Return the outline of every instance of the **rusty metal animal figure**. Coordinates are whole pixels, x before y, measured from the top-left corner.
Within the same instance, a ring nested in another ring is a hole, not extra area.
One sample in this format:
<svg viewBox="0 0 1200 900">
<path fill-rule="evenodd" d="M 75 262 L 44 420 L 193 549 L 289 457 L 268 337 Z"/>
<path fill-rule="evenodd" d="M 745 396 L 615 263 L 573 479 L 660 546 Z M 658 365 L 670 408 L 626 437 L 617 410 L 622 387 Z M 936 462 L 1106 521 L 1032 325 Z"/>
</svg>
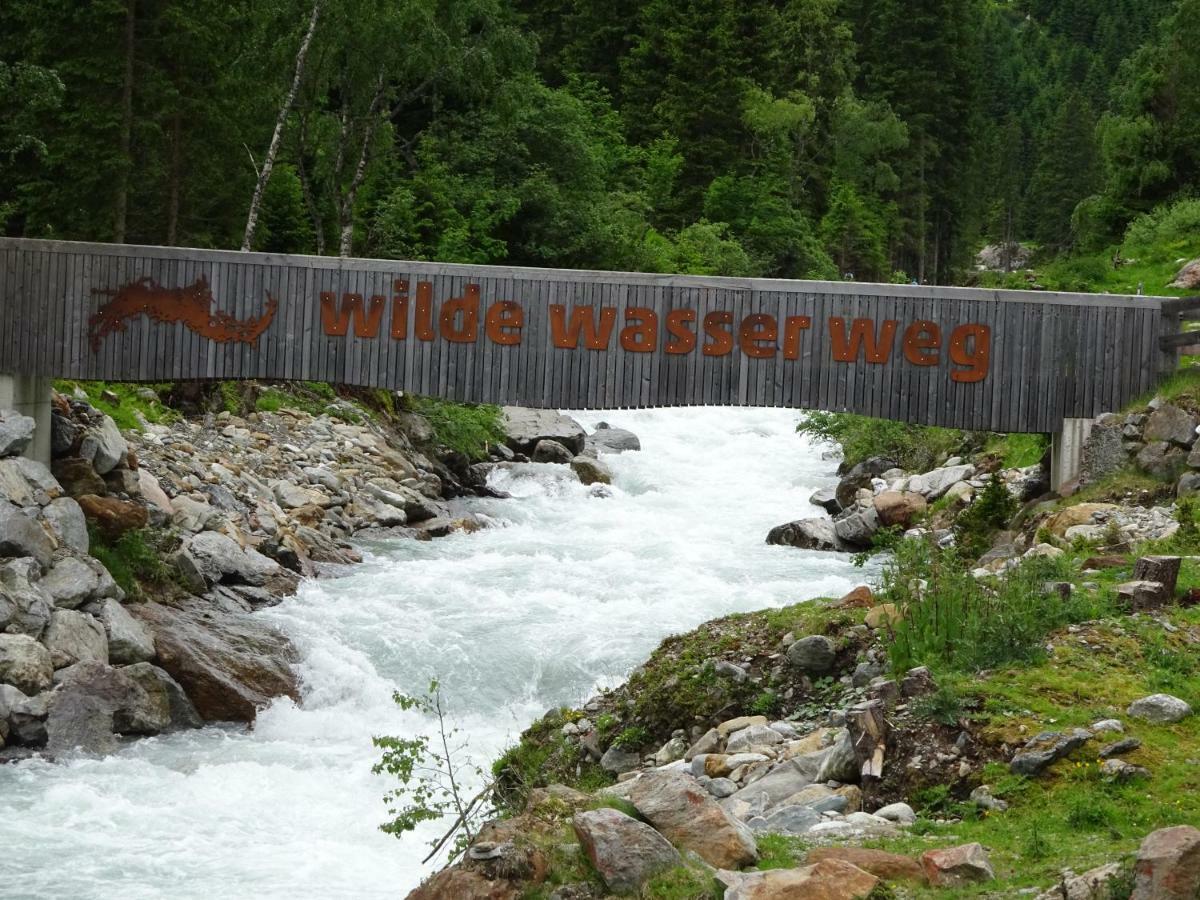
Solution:
<svg viewBox="0 0 1200 900">
<path fill-rule="evenodd" d="M 111 297 L 89 320 L 90 341 L 93 352 L 98 352 L 104 338 L 114 332 L 125 330 L 127 322 L 143 315 L 156 323 L 180 323 L 197 334 L 218 342 L 241 342 L 253 346 L 271 323 L 278 308 L 278 301 L 268 293 L 263 315 L 240 320 L 225 312 L 213 309 L 215 301 L 206 276 L 202 275 L 193 284 L 180 288 L 165 288 L 147 276 L 114 290 L 98 289 L 93 293 Z"/>
</svg>

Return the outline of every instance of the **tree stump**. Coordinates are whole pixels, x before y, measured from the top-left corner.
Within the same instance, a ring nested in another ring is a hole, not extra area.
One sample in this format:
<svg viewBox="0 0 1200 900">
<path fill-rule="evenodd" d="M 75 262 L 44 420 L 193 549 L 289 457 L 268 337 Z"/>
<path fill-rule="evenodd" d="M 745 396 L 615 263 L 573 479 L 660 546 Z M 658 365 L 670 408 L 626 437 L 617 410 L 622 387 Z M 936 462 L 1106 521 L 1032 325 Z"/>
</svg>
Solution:
<svg viewBox="0 0 1200 900">
<path fill-rule="evenodd" d="M 885 708 L 882 700 L 876 699 L 859 703 L 847 710 L 846 725 L 853 745 L 856 758 L 860 764 L 863 785 L 881 778 L 888 727 L 885 717 Z"/>
<path fill-rule="evenodd" d="M 1181 557 L 1175 556 L 1147 556 L 1138 559 L 1134 566 L 1133 577 L 1134 581 L 1155 581 L 1163 585 L 1166 603 L 1172 602 L 1176 594 L 1177 581 L 1181 565 Z"/>
</svg>

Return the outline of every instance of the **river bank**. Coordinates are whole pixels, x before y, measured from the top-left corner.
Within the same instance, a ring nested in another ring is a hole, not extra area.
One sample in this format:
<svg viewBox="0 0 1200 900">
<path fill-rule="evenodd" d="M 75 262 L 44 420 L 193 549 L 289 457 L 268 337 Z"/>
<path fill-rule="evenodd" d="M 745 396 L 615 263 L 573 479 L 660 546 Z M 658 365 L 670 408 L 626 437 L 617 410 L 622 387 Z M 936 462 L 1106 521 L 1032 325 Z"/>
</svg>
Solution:
<svg viewBox="0 0 1200 900">
<path fill-rule="evenodd" d="M 427 732 L 429 723 L 399 711 L 390 700 L 393 689 L 417 691 L 435 674 L 443 678 L 456 717 L 471 737 L 471 756 L 485 767 L 547 708 L 579 701 L 599 687 L 616 685 L 668 633 L 685 631 L 716 616 L 847 590 L 856 576 L 846 557 L 771 548 L 762 543 L 763 529 L 804 502 L 815 489 L 833 485 L 832 466 L 792 434 L 796 414 L 770 411 L 680 410 L 578 416 L 590 430 L 603 419 L 637 432 L 645 450 L 606 458 L 614 474 L 611 497 L 598 497 L 562 466 L 522 464 L 497 471 L 495 485 L 512 499 L 464 498 L 447 501 L 452 512 L 488 517 L 491 526 L 473 534 L 456 533 L 432 542 L 372 540 L 358 545 L 366 559 L 340 577 L 303 582 L 297 595 L 253 614 L 278 627 L 297 646 L 301 704 L 280 700 L 259 714 L 254 729 L 214 727 L 141 740 L 103 759 L 81 758 L 60 766 L 34 760 L 0 768 L 7 843 L 24 848 L 15 895 L 105 896 L 119 885 L 133 896 L 201 896 L 230 883 L 246 884 L 265 896 L 393 896 L 431 871 L 419 864 L 435 826 L 399 843 L 378 831 L 387 781 L 370 775 L 372 735 Z M 42 849 L 51 847 L 71 864 L 49 865 Z"/>
</svg>

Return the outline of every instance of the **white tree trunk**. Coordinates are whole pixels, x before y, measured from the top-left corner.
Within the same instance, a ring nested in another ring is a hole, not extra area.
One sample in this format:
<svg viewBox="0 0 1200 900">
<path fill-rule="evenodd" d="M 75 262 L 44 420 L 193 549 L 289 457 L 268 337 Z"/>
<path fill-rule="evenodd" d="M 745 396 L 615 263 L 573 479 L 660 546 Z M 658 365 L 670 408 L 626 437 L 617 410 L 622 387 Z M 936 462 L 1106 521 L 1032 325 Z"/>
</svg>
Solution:
<svg viewBox="0 0 1200 900">
<path fill-rule="evenodd" d="M 268 151 L 260 170 L 249 210 L 241 251 L 248 251 L 251 247 L 264 193 L 270 178 L 282 139 L 283 131 L 301 85 L 306 57 L 316 29 L 321 7 L 321 0 L 315 0 L 306 32 L 297 53 L 294 76 L 288 93 L 280 109 Z"/>
</svg>

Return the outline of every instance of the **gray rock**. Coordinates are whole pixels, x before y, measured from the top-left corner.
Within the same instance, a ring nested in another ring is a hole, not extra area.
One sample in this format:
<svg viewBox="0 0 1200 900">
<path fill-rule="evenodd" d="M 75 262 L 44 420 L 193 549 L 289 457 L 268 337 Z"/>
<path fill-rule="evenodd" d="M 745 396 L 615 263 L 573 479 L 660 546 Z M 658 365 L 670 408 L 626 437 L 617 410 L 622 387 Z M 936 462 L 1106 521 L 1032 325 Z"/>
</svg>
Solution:
<svg viewBox="0 0 1200 900">
<path fill-rule="evenodd" d="M 1038 776 L 1053 763 L 1086 744 L 1092 737 L 1091 732 L 1083 729 L 1076 729 L 1068 734 L 1060 732 L 1043 732 L 1031 738 L 1010 762 L 1010 770 L 1015 774 L 1031 777 Z"/>
<path fill-rule="evenodd" d="M 1143 469 L 1159 478 L 1170 479 L 1186 465 L 1187 455 L 1184 450 L 1163 441 L 1148 442 L 1137 454 L 1136 459 L 1138 465 Z"/>
<path fill-rule="evenodd" d="M 1181 498 L 1195 493 L 1200 490 L 1200 473 L 1196 472 L 1187 472 L 1180 476 L 1176 486 L 1176 496 Z"/>
<path fill-rule="evenodd" d="M 735 793 L 738 789 L 736 783 L 729 779 L 724 777 L 712 778 L 707 782 L 706 786 L 710 794 L 719 799 L 722 799 Z"/>
<path fill-rule="evenodd" d="M 727 754 L 758 752 L 761 748 L 774 746 L 783 742 L 782 736 L 768 726 L 762 725 L 753 725 L 731 734 L 727 740 L 726 749 Z"/>
<path fill-rule="evenodd" d="M 63 668 L 79 662 L 92 661 L 108 664 L 108 641 L 103 627 L 96 618 L 86 613 L 68 609 L 56 609 L 51 613 L 50 621 L 43 639 L 55 669 Z"/>
<path fill-rule="evenodd" d="M 57 458 L 68 454 L 78 438 L 80 429 L 72 420 L 61 414 L 56 409 L 52 411 L 51 426 L 51 452 L 53 457 Z"/>
<path fill-rule="evenodd" d="M 181 686 L 164 670 L 147 662 L 139 662 L 120 669 L 124 674 L 139 684 L 150 698 L 166 697 L 167 713 L 168 724 L 160 730 L 198 728 L 203 725 L 203 721 Z"/>
<path fill-rule="evenodd" d="M 827 750 L 815 780 L 819 782 L 834 781 L 847 784 L 860 782 L 861 776 L 861 767 L 855 753 L 853 742 L 848 731 L 843 729 L 834 744 Z"/>
<path fill-rule="evenodd" d="M 909 480 L 907 490 L 920 494 L 930 502 L 939 498 L 958 482 L 968 480 L 975 475 L 975 467 L 969 464 L 941 468 L 916 476 Z"/>
<path fill-rule="evenodd" d="M 507 444 L 514 451 L 527 455 L 531 454 L 539 441 L 546 439 L 554 440 L 569 449 L 572 455 L 577 455 L 583 451 L 586 439 L 586 432 L 577 422 L 553 410 L 538 410 L 511 406 L 502 408 L 501 425 L 507 437 Z"/>
<path fill-rule="evenodd" d="M 800 639 L 791 644 L 787 650 L 788 661 L 803 672 L 816 675 L 823 675 L 832 669 L 836 660 L 836 647 L 831 639 L 822 635 L 812 635 Z"/>
<path fill-rule="evenodd" d="M 754 864 L 758 859 L 758 847 L 750 830 L 732 816 L 691 776 L 680 772 L 660 770 L 648 773 L 635 781 L 630 793 L 630 798 L 640 815 L 675 845 L 686 851 L 694 851 L 709 864 L 721 868 L 738 868 Z"/>
<path fill-rule="evenodd" d="M 1108 780 L 1119 782 L 1126 782 L 1131 780 L 1150 777 L 1150 772 L 1146 769 L 1117 758 L 1110 758 L 1103 761 L 1099 768 L 1101 776 Z"/>
<path fill-rule="evenodd" d="M 73 691 L 58 695 L 50 708 L 46 722 L 47 750 L 56 757 L 70 756 L 74 754 L 105 755 L 116 749 L 117 741 L 114 732 L 114 712 L 103 699 L 80 692 Z"/>
<path fill-rule="evenodd" d="M 50 565 L 56 542 L 33 518 L 24 514 L 21 509 L 5 501 L 0 501 L 0 557 L 33 557 L 44 569 Z"/>
<path fill-rule="evenodd" d="M 1127 713 L 1132 717 L 1144 720 L 1155 724 L 1164 724 L 1178 722 L 1192 714 L 1192 710 L 1189 704 L 1182 700 L 1173 696 L 1159 693 L 1135 700 L 1128 708 Z"/>
<path fill-rule="evenodd" d="M 603 452 L 619 453 L 629 451 L 641 451 L 640 441 L 636 434 L 625 429 L 610 427 L 605 421 L 597 424 L 595 432 L 587 437 L 586 441 L 587 445 L 592 446 Z"/>
<path fill-rule="evenodd" d="M 575 456 L 570 449 L 557 441 L 549 439 L 543 439 L 536 444 L 531 455 L 532 461 L 536 463 L 569 464 Z"/>
<path fill-rule="evenodd" d="M 764 809 L 785 800 L 804 789 L 817 780 L 817 774 L 828 751 L 824 750 L 785 761 L 774 767 L 763 777 L 741 789 L 724 802 L 743 800 L 752 805 L 762 800 Z"/>
<path fill-rule="evenodd" d="M 384 479 L 375 479 L 364 486 L 365 492 L 381 502 L 404 511 L 408 521 L 413 523 L 437 517 L 443 512 L 438 505 L 414 490 Z"/>
<path fill-rule="evenodd" d="M 640 754 L 615 745 L 608 748 L 604 753 L 600 761 L 601 768 L 610 773 L 616 775 L 635 770 L 641 765 L 642 758 Z"/>
<path fill-rule="evenodd" d="M 48 594 L 55 606 L 67 609 L 75 609 L 97 596 L 99 585 L 99 575 L 83 560 L 73 557 L 67 557 L 56 562 L 40 583 L 40 588 Z"/>
<path fill-rule="evenodd" d="M 682 864 L 682 858 L 668 840 L 651 827 L 615 809 L 604 808 L 576 814 L 571 821 L 582 850 L 610 890 L 617 893 L 630 893 L 638 891 L 644 883 L 660 873 Z"/>
<path fill-rule="evenodd" d="M 865 508 L 855 507 L 845 510 L 834 519 L 834 529 L 837 536 L 844 544 L 854 548 L 864 549 L 870 547 L 874 536 L 879 531 L 880 523 L 878 512 L 873 505 Z"/>
<path fill-rule="evenodd" d="M 897 802 L 883 807 L 877 810 L 874 815 L 880 818 L 893 822 L 906 825 L 914 823 L 917 817 L 914 810 L 907 803 Z"/>
<path fill-rule="evenodd" d="M 75 499 L 68 497 L 61 497 L 54 500 L 44 508 L 42 515 L 60 544 L 67 547 L 80 554 L 88 554 L 90 547 L 90 542 L 85 515 Z"/>
<path fill-rule="evenodd" d="M 766 539 L 767 544 L 795 547 L 801 549 L 828 551 L 840 551 L 848 549 L 837 535 L 833 522 L 828 519 L 803 519 L 772 528 Z"/>
<path fill-rule="evenodd" d="M 0 629 L 28 635 L 36 639 L 40 637 L 49 621 L 52 605 L 50 598 L 34 583 L 40 574 L 40 568 L 36 560 L 26 557 L 0 562 Z"/>
<path fill-rule="evenodd" d="M 1111 743 L 1100 749 L 1098 756 L 1102 759 L 1106 759 L 1132 752 L 1140 748 L 1141 742 L 1138 738 L 1128 737 Z"/>
<path fill-rule="evenodd" d="M 112 663 L 124 665 L 142 662 L 154 659 L 155 649 L 152 635 L 144 625 L 133 618 L 119 602 L 113 599 L 106 599 L 97 605 L 96 616 L 101 623 L 107 636 L 109 658 Z"/>
<path fill-rule="evenodd" d="M 1195 430 L 1198 422 L 1194 416 L 1177 406 L 1168 403 L 1161 406 L 1150 415 L 1144 427 L 1143 437 L 1146 442 L 1163 441 L 1187 447 L 1195 443 L 1197 435 Z"/>
<path fill-rule="evenodd" d="M 28 635 L 0 634 L 0 683 L 10 684 L 29 695 L 37 694 L 51 687 L 54 668 L 50 653 L 47 648 Z"/>
<path fill-rule="evenodd" d="M 104 415 L 101 423 L 87 430 L 81 441 L 78 456 L 91 464 L 96 473 L 103 476 L 124 462 L 128 453 L 128 444 L 111 418 Z"/>
<path fill-rule="evenodd" d="M 612 472 L 604 463 L 586 456 L 577 456 L 569 463 L 582 484 L 589 485 L 598 483 L 605 484 L 612 484 Z"/>
<path fill-rule="evenodd" d="M 839 513 L 842 508 L 837 499 L 835 490 L 830 488 L 824 488 L 818 490 L 811 495 L 809 499 L 810 503 L 823 509 L 832 515 Z"/>
<path fill-rule="evenodd" d="M 812 827 L 823 820 L 823 815 L 806 805 L 783 805 L 770 810 L 766 816 L 753 818 L 747 824 L 756 833 L 772 833 L 800 835 L 807 833 Z"/>
<path fill-rule="evenodd" d="M 47 691 L 20 701 L 13 706 L 9 717 L 10 739 L 22 745 L 33 747 L 39 747 L 45 745 L 47 739 L 46 724 L 52 693 Z"/>
<path fill-rule="evenodd" d="M 185 542 L 183 551 L 195 561 L 196 568 L 210 584 L 225 582 L 240 583 L 261 586 L 272 577 L 281 573 L 279 564 L 253 549 L 244 549 L 234 540 L 221 533 L 208 531 L 196 535 Z"/>
<path fill-rule="evenodd" d="M 220 519 L 220 513 L 216 510 L 205 500 L 199 500 L 185 494 L 180 494 L 169 501 L 173 524 L 181 530 L 191 533 L 199 533 Z"/>
<path fill-rule="evenodd" d="M 1080 477 L 1080 484 L 1091 484 L 1117 472 L 1128 465 L 1129 457 L 1123 442 L 1123 431 L 1120 423 L 1103 423 L 1097 422 L 1093 426 L 1090 434 L 1083 447 Z"/>
<path fill-rule="evenodd" d="M 721 741 L 721 737 L 717 729 L 714 728 L 709 730 L 696 741 L 686 752 L 684 758 L 689 761 L 699 755 L 703 755 L 716 752 L 720 747 Z"/>
<path fill-rule="evenodd" d="M 35 420 L 11 410 L 0 410 L 0 458 L 19 455 L 25 452 L 32 441 L 36 425 Z"/>
<path fill-rule="evenodd" d="M 981 785 L 972 791 L 969 797 L 971 802 L 981 809 L 998 812 L 1002 812 L 1008 810 L 1008 803 L 1001 799 L 997 798 L 992 795 L 991 790 L 988 785 Z"/>
</svg>

